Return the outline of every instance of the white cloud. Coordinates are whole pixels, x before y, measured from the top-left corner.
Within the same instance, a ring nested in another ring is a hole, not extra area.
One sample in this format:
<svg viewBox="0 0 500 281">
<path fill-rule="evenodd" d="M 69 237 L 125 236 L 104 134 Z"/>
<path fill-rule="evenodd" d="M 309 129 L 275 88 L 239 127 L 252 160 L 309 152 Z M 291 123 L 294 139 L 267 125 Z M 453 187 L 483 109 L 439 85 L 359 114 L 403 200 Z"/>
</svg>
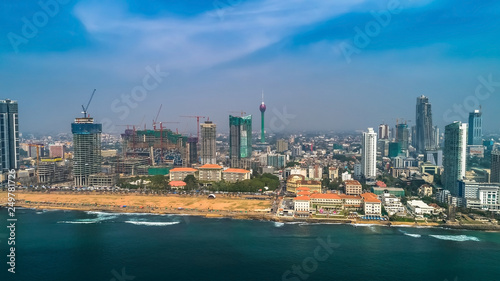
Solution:
<svg viewBox="0 0 500 281">
<path fill-rule="evenodd" d="M 174 69 L 195 69 L 209 67 L 240 58 L 278 42 L 284 38 L 297 32 L 301 28 L 316 24 L 349 11 L 365 1 L 361 0 L 339 1 L 328 1 L 313 0 L 307 1 L 295 0 L 289 1 L 267 0 L 259 2 L 243 2 L 233 7 L 229 7 L 224 10 L 212 10 L 194 17 L 174 17 L 152 18 L 130 14 L 123 8 L 84 2 L 77 5 L 75 9 L 75 13 L 90 34 L 105 46 L 124 51 L 129 52 L 130 57 L 141 57 L 146 56 L 161 60 Z M 217 14 L 223 14 L 222 20 Z"/>
</svg>

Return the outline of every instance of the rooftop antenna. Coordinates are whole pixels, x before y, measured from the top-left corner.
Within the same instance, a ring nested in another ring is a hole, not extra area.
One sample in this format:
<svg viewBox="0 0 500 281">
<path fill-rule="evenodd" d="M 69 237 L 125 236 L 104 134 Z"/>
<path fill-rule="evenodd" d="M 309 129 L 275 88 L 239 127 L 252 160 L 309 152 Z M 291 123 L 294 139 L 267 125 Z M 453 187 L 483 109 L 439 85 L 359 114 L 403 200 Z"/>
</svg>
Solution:
<svg viewBox="0 0 500 281">
<path fill-rule="evenodd" d="M 84 116 L 84 118 L 87 118 L 87 114 L 88 108 L 96 91 L 96 89 L 94 89 L 89 101 L 86 107 L 85 107 L 82 105 L 83 112 L 82 112 Z"/>
</svg>

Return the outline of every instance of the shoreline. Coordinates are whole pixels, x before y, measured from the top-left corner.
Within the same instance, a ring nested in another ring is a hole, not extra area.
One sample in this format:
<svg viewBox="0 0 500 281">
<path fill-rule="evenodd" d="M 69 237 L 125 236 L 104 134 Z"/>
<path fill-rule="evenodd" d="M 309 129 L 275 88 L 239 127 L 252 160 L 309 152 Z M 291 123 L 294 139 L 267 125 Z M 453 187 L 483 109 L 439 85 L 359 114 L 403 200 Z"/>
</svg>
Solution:
<svg viewBox="0 0 500 281">
<path fill-rule="evenodd" d="M 304 218 L 282 217 L 270 212 L 274 200 L 250 200 L 246 198 L 222 197 L 215 199 L 208 199 L 202 196 L 186 196 L 172 195 L 162 196 L 127 194 L 86 194 L 46 193 L 39 194 L 19 192 L 14 206 L 30 209 L 43 210 L 43 209 L 81 211 L 92 211 L 118 213 L 129 213 L 162 214 L 195 216 L 207 218 L 226 218 L 246 220 L 261 220 L 284 223 L 341 224 L 356 226 L 363 225 L 376 225 L 390 227 L 432 228 L 474 230 L 479 231 L 500 232 L 500 225 L 486 224 L 463 224 L 456 222 L 439 223 L 435 222 L 410 222 L 388 221 L 369 220 L 342 218 Z M 0 201 L 0 209 L 7 208 L 5 197 L 1 196 Z"/>
<path fill-rule="evenodd" d="M 500 233 L 500 226 L 472 224 L 468 225 L 464 224 L 415 223 L 405 222 L 385 222 L 362 220 L 340 219 L 317 219 L 311 218 L 303 219 L 287 218 L 277 217 L 271 214 L 248 213 L 220 212 L 212 213 L 191 211 L 193 212 L 170 210 L 149 211 L 141 209 L 136 211 L 132 210 L 112 209 L 93 207 L 60 207 L 44 205 L 32 206 L 23 204 L 16 205 L 25 209 L 42 210 L 81 211 L 85 212 L 89 211 L 98 212 L 121 213 L 136 213 L 156 215 L 161 215 L 165 214 L 185 216 L 194 216 L 206 218 L 227 218 L 241 220 L 262 220 L 281 223 L 303 223 L 318 224 L 349 225 L 353 226 L 362 225 L 372 225 L 399 228 L 433 228 L 457 230 L 466 230 L 490 232 Z"/>
</svg>

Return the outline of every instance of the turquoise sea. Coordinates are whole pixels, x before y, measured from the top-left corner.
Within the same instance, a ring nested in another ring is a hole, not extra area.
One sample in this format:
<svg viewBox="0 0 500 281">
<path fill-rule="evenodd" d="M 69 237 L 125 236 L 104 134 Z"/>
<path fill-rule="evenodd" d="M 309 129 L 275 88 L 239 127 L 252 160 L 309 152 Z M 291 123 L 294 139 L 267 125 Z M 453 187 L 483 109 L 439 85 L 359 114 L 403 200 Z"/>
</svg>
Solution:
<svg viewBox="0 0 500 281">
<path fill-rule="evenodd" d="M 1 269 L 0 280 L 40 280 L 67 281 L 100 280 L 111 281 L 138 280 L 377 280 L 437 280 L 441 281 L 490 280 L 500 280 L 500 233 L 424 228 L 337 225 L 331 224 L 287 224 L 264 221 L 233 220 L 225 218 L 214 219 L 186 216 L 140 214 L 118 214 L 101 212 L 17 210 L 16 241 L 16 274 L 7 273 L 7 211 L 3 208 L 0 212 L 0 220 L 4 226 L 0 228 Z"/>
</svg>

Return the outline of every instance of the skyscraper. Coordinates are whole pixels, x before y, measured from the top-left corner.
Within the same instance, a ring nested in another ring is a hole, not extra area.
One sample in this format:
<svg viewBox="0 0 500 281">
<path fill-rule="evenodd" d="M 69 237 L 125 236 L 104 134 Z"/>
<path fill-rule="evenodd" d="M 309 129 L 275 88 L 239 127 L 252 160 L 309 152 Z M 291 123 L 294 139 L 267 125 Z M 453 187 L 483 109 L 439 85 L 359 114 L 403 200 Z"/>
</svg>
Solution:
<svg viewBox="0 0 500 281">
<path fill-rule="evenodd" d="M 205 121 L 205 123 L 200 125 L 201 129 L 201 165 L 208 164 L 216 164 L 216 126 L 213 122 L 209 121 Z"/>
<path fill-rule="evenodd" d="M 428 98 L 423 95 L 417 98 L 416 111 L 416 124 L 415 137 L 415 141 L 416 149 L 418 153 L 422 153 L 426 150 L 431 150 L 435 149 L 434 144 L 435 146 L 433 127 L 432 122 L 432 118 L 431 105 L 429 102 Z"/>
<path fill-rule="evenodd" d="M 260 106 L 259 105 L 259 109 L 261 113 L 261 143 L 265 143 L 265 128 L 264 117 L 266 109 L 266 106 L 264 102 L 264 97 L 263 99 L 264 94 L 262 92 L 262 102 Z"/>
<path fill-rule="evenodd" d="M 190 166 L 196 163 L 198 163 L 198 154 L 197 150 L 198 138 L 196 137 L 188 137 L 187 140 L 187 161 L 187 166 Z"/>
<path fill-rule="evenodd" d="M 491 156 L 492 157 L 491 162 L 491 182 L 494 183 L 500 183 L 500 150 L 493 150 Z"/>
<path fill-rule="evenodd" d="M 378 138 L 381 139 L 389 139 L 389 125 L 385 124 L 380 124 L 378 130 Z"/>
<path fill-rule="evenodd" d="M 1 165 L 0 170 L 4 171 L 14 169 L 18 169 L 19 161 L 19 138 L 18 115 L 18 102 L 7 99 L 5 100 L 0 100 L 0 147 Z"/>
<path fill-rule="evenodd" d="M 468 145 L 482 145 L 482 112 L 479 110 L 475 110 L 474 112 L 470 112 L 469 115 L 469 121 L 468 140 Z"/>
<path fill-rule="evenodd" d="M 396 139 L 395 137 L 396 142 L 400 143 L 400 147 L 401 151 L 405 151 L 405 153 L 408 149 L 409 143 L 409 132 L 408 125 L 406 124 L 397 124 L 396 127 Z"/>
<path fill-rule="evenodd" d="M 467 124 L 456 121 L 454 123 L 450 124 L 445 127 L 444 154 L 443 164 L 444 168 L 443 180 L 444 188 L 450 191 L 452 195 L 457 196 L 458 194 L 458 180 L 462 180 L 465 176 L 466 166 L 467 131 Z"/>
<path fill-rule="evenodd" d="M 376 165 L 377 143 L 377 135 L 372 128 L 368 128 L 368 132 L 363 132 L 362 143 L 361 167 L 361 174 L 366 178 L 376 178 Z"/>
<path fill-rule="evenodd" d="M 288 150 L 288 144 L 287 140 L 283 139 L 278 139 L 276 143 L 276 151 L 279 153 L 281 153 L 287 150 Z"/>
<path fill-rule="evenodd" d="M 230 132 L 229 147 L 230 165 L 233 168 L 250 168 L 250 158 L 252 154 L 252 116 L 250 115 L 242 117 L 238 117 L 229 115 Z"/>
<path fill-rule="evenodd" d="M 94 124 L 93 118 L 87 117 L 82 118 L 76 118 L 74 123 L 71 124 L 73 136 L 73 145 L 74 149 L 73 162 L 73 166 L 74 182 L 76 186 L 86 186 L 88 183 L 88 179 L 91 174 L 95 174 L 101 172 L 101 142 L 102 124 Z"/>
<path fill-rule="evenodd" d="M 433 128 L 433 132 L 434 136 L 433 135 L 434 143 L 434 149 L 436 149 L 440 147 L 440 130 L 438 126 L 434 126 Z"/>
</svg>

